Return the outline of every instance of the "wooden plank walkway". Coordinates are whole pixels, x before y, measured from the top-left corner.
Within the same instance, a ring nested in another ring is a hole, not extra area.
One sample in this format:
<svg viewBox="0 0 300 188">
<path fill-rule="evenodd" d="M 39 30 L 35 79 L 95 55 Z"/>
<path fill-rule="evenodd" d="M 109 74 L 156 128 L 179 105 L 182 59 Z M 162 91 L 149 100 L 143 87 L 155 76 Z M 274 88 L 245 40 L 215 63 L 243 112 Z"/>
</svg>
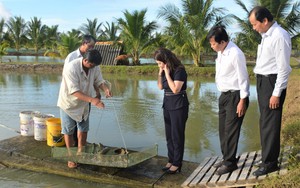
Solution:
<svg viewBox="0 0 300 188">
<path fill-rule="evenodd" d="M 238 169 L 230 173 L 224 174 L 220 176 L 215 174 L 217 170 L 213 165 L 223 159 L 220 157 L 215 156 L 210 158 L 206 158 L 194 171 L 186 180 L 181 186 L 186 188 L 189 187 L 216 187 L 220 188 L 235 187 L 252 187 L 257 184 L 265 178 L 269 176 L 273 176 L 280 175 L 287 173 L 287 169 L 288 157 L 291 151 L 291 147 L 286 147 L 281 150 L 281 152 L 279 160 L 279 164 L 280 170 L 271 173 L 266 175 L 257 177 L 252 175 L 253 172 L 259 168 L 253 164 L 261 160 L 261 151 L 246 152 L 238 156 Z"/>
</svg>

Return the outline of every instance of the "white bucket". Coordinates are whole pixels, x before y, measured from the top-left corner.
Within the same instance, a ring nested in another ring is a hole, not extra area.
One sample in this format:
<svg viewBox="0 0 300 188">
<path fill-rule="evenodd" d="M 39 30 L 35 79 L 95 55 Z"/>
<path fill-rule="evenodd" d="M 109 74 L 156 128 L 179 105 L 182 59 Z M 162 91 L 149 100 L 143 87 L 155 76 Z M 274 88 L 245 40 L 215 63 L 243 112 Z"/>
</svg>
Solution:
<svg viewBox="0 0 300 188">
<path fill-rule="evenodd" d="M 38 141 L 46 141 L 47 139 L 47 129 L 46 120 L 49 118 L 51 118 L 55 116 L 51 114 L 37 114 L 33 116 L 34 128 L 34 139 Z"/>
<path fill-rule="evenodd" d="M 34 135 L 33 120 L 33 115 L 35 114 L 39 114 L 39 112 L 35 111 L 22 111 L 22 113 L 21 111 L 19 115 L 20 117 L 20 132 L 22 136 L 32 136 Z"/>
</svg>

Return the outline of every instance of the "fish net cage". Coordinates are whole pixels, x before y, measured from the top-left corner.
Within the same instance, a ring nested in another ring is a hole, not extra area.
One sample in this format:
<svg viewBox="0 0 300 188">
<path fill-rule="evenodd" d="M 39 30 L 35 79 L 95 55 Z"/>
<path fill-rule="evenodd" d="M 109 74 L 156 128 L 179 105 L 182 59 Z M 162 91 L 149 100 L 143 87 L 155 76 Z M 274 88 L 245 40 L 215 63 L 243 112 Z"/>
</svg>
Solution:
<svg viewBox="0 0 300 188">
<path fill-rule="evenodd" d="M 157 156 L 158 150 L 158 145 L 156 144 L 152 146 L 145 147 L 129 148 L 126 149 L 122 148 L 107 146 L 101 144 L 89 143 L 81 150 L 83 151 L 79 153 L 77 147 L 72 147 L 68 149 L 65 147 L 52 147 L 52 157 L 58 159 L 65 161 L 72 161 L 83 164 L 87 164 L 100 166 L 111 167 L 126 168 L 138 164 L 151 158 Z"/>
</svg>

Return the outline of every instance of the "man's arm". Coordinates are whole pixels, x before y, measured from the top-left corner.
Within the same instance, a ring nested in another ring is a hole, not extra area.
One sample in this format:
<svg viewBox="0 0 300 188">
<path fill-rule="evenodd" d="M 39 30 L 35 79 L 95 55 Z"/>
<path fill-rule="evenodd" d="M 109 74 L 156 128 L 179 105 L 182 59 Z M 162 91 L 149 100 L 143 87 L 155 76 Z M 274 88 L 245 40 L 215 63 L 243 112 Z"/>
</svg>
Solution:
<svg viewBox="0 0 300 188">
<path fill-rule="evenodd" d="M 101 83 L 99 87 L 99 88 L 105 92 L 105 95 L 108 99 L 108 97 L 112 97 L 112 93 L 110 89 L 111 89 L 111 85 L 108 81 L 104 81 L 106 82 Z"/>
<path fill-rule="evenodd" d="M 76 97 L 80 100 L 91 103 L 93 105 L 99 108 L 104 108 L 104 105 L 102 101 L 98 98 L 94 98 L 85 94 L 80 91 L 77 91 L 72 94 L 72 95 Z"/>
</svg>

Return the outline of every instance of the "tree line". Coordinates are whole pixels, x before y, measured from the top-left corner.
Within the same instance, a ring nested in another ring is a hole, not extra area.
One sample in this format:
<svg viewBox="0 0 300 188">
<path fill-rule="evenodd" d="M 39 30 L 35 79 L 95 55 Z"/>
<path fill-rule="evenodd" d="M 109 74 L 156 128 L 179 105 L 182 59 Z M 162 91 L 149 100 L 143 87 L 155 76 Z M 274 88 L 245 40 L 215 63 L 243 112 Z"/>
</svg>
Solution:
<svg viewBox="0 0 300 188">
<path fill-rule="evenodd" d="M 158 8 L 158 13 L 157 17 L 165 20 L 167 25 L 162 31 L 158 31 L 158 25 L 156 21 L 147 22 L 146 17 L 147 9 L 135 10 L 132 13 L 125 9 L 123 18 L 117 18 L 115 22 L 107 23 L 98 22 L 97 18 L 91 19 L 87 18 L 87 23 L 83 23 L 79 28 L 62 33 L 58 32 L 58 25 L 47 26 L 43 24 L 41 18 L 33 17 L 30 21 L 26 21 L 20 16 L 15 16 L 10 18 L 6 21 L 2 18 L 0 21 L 0 56 L 7 54 L 7 48 L 14 48 L 18 53 L 21 48 L 32 48 L 37 55 L 42 49 L 45 56 L 58 56 L 64 58 L 69 53 L 77 49 L 81 42 L 81 36 L 85 34 L 90 34 L 96 37 L 97 41 L 112 41 L 118 44 L 117 41 L 122 41 L 125 53 L 132 58 L 132 64 L 136 65 L 140 64 L 140 57 L 144 55 L 150 54 L 158 47 L 166 47 L 183 57 L 191 58 L 196 66 L 204 66 L 203 56 L 207 54 L 213 53 L 207 40 L 206 36 L 210 28 L 215 25 L 222 25 L 226 27 L 233 23 L 237 23 L 241 31 L 230 37 L 244 52 L 248 56 L 254 56 L 261 37 L 258 33 L 253 30 L 251 25 L 248 20 L 248 15 L 250 11 L 254 6 L 259 5 L 267 7 L 273 15 L 275 20 L 285 29 L 290 33 L 292 40 L 294 50 L 299 51 L 300 37 L 299 38 L 300 22 L 300 2 L 292 0 L 252 0 L 249 8 L 240 0 L 235 0 L 235 2 L 245 13 L 245 18 L 241 18 L 233 14 L 227 14 L 226 7 L 214 7 L 215 0 L 182 0 L 182 5 L 181 9 L 173 4 L 167 4 Z"/>
</svg>

